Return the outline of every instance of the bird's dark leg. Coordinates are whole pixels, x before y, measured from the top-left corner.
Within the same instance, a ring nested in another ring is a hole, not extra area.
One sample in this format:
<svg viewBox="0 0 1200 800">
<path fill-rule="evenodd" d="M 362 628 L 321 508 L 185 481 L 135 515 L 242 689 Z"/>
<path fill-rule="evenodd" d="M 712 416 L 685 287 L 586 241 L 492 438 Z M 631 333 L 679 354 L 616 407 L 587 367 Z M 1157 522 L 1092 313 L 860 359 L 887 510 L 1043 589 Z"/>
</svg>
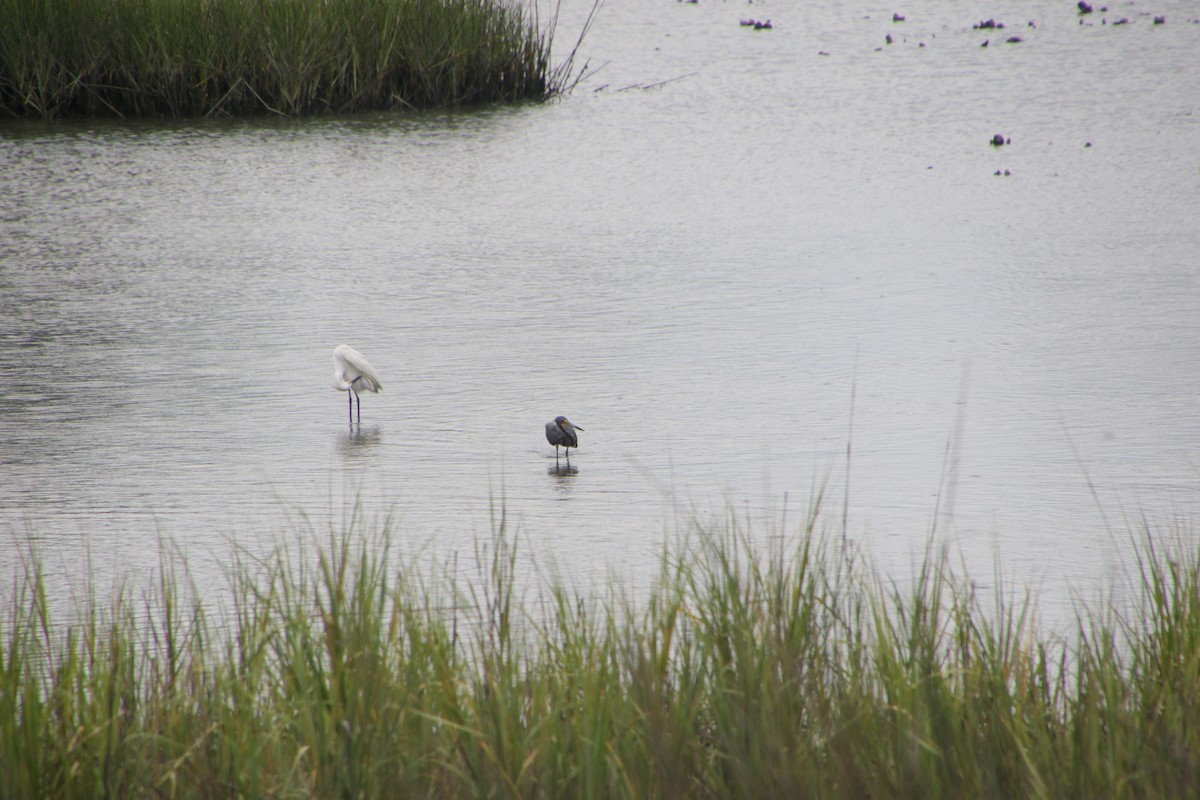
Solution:
<svg viewBox="0 0 1200 800">
<path fill-rule="evenodd" d="M 349 416 L 349 422 L 352 427 L 354 421 L 353 412 L 353 401 L 350 396 L 351 392 L 348 392 Z"/>
<path fill-rule="evenodd" d="M 361 374 L 350 382 L 350 392 L 352 392 L 358 409 L 358 421 L 361 426 L 361 401 L 354 385 L 362 378 Z M 350 422 L 353 424 L 353 414 Z"/>
</svg>

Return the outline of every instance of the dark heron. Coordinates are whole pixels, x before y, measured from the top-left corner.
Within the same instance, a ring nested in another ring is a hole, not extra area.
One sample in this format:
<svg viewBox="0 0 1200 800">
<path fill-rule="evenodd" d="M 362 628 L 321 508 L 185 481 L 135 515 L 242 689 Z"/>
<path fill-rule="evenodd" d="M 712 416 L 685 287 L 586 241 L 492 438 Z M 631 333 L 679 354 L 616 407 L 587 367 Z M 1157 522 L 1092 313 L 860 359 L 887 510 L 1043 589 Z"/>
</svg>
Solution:
<svg viewBox="0 0 1200 800">
<path fill-rule="evenodd" d="M 548 442 L 556 446 L 556 462 L 558 458 L 558 450 L 559 446 L 566 448 L 568 465 L 569 463 L 569 450 L 578 446 L 578 438 L 575 431 L 583 431 L 584 429 L 574 425 L 564 416 L 559 415 L 553 421 L 546 424 L 546 437 Z"/>
<path fill-rule="evenodd" d="M 334 364 L 334 377 L 333 386 L 338 390 L 348 392 L 348 397 L 351 426 L 354 422 L 354 414 L 356 403 L 358 408 L 358 419 L 361 424 L 361 406 L 358 393 L 365 391 L 380 393 L 382 386 L 377 374 L 368 360 L 356 350 L 344 344 L 335 348 L 333 356 Z"/>
</svg>

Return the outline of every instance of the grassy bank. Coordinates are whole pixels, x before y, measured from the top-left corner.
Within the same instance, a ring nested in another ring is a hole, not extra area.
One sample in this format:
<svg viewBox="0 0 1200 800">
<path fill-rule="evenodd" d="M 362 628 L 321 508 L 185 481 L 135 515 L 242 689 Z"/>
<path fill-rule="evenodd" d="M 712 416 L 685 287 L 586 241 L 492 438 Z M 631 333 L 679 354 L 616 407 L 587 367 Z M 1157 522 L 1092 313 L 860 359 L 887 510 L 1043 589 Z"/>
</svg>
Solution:
<svg viewBox="0 0 1200 800">
<path fill-rule="evenodd" d="M 1192 796 L 1200 782 L 1200 589 L 1195 555 L 1141 548 L 1140 602 L 1132 616 L 1108 610 L 1082 618 L 1071 646 L 1040 636 L 1019 607 L 978 608 L 967 584 L 934 558 L 907 592 L 890 589 L 809 530 L 767 550 L 748 543 L 732 522 L 728 531 L 692 531 L 689 549 L 664 556 L 661 583 L 649 598 L 579 597 L 561 586 L 542 600 L 521 602 L 514 594 L 512 549 L 502 532 L 489 546 L 492 569 L 476 583 L 383 568 L 387 531 L 332 540 L 307 569 L 285 555 L 232 568 L 236 605 L 225 620 L 209 620 L 169 564 L 154 596 L 89 610 L 68 627 L 50 619 L 44 583 L 34 566 L 4 610 L 0 649 L 0 797 L 593 797 L 1064 798 Z"/>
<path fill-rule="evenodd" d="M 274 113 L 291 115 L 455 106 L 466 104 L 547 99 L 568 89 L 571 81 L 571 59 L 555 68 L 549 61 L 554 20 L 542 26 L 532 10 L 504 0 L 52 0 L 0 0 L 0 117 L 136 116 L 163 115 L 172 117 Z"/>
</svg>

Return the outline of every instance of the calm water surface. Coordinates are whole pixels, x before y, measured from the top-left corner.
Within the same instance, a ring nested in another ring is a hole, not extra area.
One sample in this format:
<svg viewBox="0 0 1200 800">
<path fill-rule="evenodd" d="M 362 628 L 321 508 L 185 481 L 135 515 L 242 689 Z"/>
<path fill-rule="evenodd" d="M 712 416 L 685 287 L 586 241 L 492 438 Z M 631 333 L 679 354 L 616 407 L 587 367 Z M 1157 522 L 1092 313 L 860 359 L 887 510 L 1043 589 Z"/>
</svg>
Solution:
<svg viewBox="0 0 1200 800">
<path fill-rule="evenodd" d="M 530 565 L 589 583 L 615 578 L 638 590 L 652 580 L 663 539 L 733 511 L 764 536 L 798 524 L 823 486 L 826 522 L 840 534 L 845 497 L 849 536 L 889 573 L 907 575 L 934 527 L 985 583 L 997 565 L 1057 607 L 1111 586 L 1142 518 L 1196 535 L 1200 440 L 1200 26 L 1194 4 L 1115 2 L 1080 25 L 1070 2 L 924 3 L 915 9 L 833 3 L 609 0 L 581 50 L 595 72 L 569 99 L 542 107 L 304 121 L 0 124 L 0 569 L 10 577 L 32 539 L 63 591 L 154 569 L 164 540 L 184 552 L 202 585 L 222 574 L 237 546 L 260 553 L 297 536 L 296 514 L 335 528 L 356 496 L 370 515 L 395 514 L 394 550 L 470 556 L 503 505 Z M 361 429 L 347 426 L 345 396 L 331 389 L 331 348 L 345 341 L 367 354 L 383 376 L 384 394 L 363 397 Z M 559 471 L 541 428 L 558 413 L 586 428 L 569 472 Z M 591 4 L 565 0 L 558 41 L 566 46 Z M 772 18 L 774 30 L 755 32 L 737 24 L 747 17 Z M 972 30 L 986 17 L 1007 23 L 1007 31 Z"/>
</svg>

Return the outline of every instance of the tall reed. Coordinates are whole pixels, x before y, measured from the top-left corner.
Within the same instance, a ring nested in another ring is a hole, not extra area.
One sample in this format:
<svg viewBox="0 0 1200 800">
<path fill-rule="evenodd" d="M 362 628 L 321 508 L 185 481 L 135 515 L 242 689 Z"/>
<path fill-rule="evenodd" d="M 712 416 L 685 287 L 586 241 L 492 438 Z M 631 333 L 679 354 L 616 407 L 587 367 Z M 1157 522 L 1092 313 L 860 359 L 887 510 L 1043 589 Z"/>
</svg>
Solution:
<svg viewBox="0 0 1200 800">
<path fill-rule="evenodd" d="M 481 574 L 474 582 L 402 563 L 388 552 L 390 522 L 364 534 L 361 515 L 325 544 L 260 560 L 244 558 L 231 569 L 232 603 L 218 615 L 198 600 L 176 558 L 165 558 L 157 588 L 142 602 L 120 593 L 101 609 L 96 601 L 65 624 L 54 618 L 36 558 L 0 616 L 0 797 L 505 797 L 1136 798 L 1192 796 L 1200 782 L 1200 572 L 1194 544 L 1141 544 L 1136 603 L 1080 613 L 1078 628 L 1067 640 L 1040 635 L 1027 602 L 999 601 L 985 609 L 935 549 L 907 589 L 886 583 L 819 532 L 815 513 L 801 530 L 763 545 L 737 520 L 691 531 L 686 544 L 663 553 L 659 582 L 642 593 L 580 594 L 557 582 L 536 596 L 517 593 L 515 542 L 502 526 L 480 552 Z"/>
<path fill-rule="evenodd" d="M 77 115 L 122 116 L 196 116 L 268 113 L 291 115 L 455 106 L 466 104 L 548 99 L 570 89 L 571 71 L 549 65 L 552 28 L 539 29 L 535 6 L 524 8 L 504 0 L 53 0 L 0 0 L 0 116 L 48 118 Z"/>
</svg>

